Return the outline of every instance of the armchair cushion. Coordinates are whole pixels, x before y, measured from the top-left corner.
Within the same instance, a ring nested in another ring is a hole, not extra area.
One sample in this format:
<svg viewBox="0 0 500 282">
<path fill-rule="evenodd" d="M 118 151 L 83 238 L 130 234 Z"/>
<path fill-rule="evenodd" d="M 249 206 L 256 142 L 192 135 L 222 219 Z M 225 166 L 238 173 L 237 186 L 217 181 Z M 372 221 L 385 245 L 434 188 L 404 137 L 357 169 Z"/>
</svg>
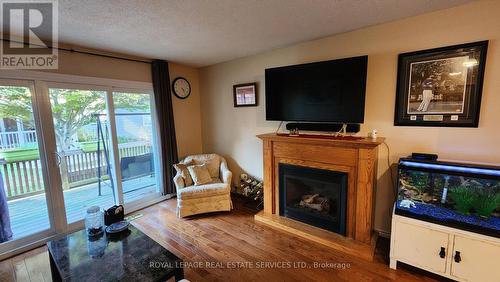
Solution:
<svg viewBox="0 0 500 282">
<path fill-rule="evenodd" d="M 227 195 L 230 193 L 230 189 L 228 185 L 224 183 L 209 183 L 209 184 L 194 186 L 186 187 L 178 191 L 177 194 L 178 199 L 182 200 L 212 197 L 212 196 Z"/>
<path fill-rule="evenodd" d="M 222 181 L 217 177 L 215 178 L 211 178 L 211 183 L 223 183 L 223 181 Z"/>
<path fill-rule="evenodd" d="M 196 165 L 206 164 L 211 177 L 219 177 L 219 171 L 221 159 L 219 155 L 215 154 L 200 154 L 202 155 L 197 155 L 189 156 L 184 159 L 184 163 L 188 163 L 191 162 L 195 164 Z"/>
<path fill-rule="evenodd" d="M 188 169 L 191 176 L 196 186 L 210 183 L 212 180 L 211 176 L 209 172 L 206 164 L 201 164 L 203 165 L 194 165 L 188 166 Z"/>
<path fill-rule="evenodd" d="M 174 168 L 176 169 L 177 174 L 181 176 L 184 182 L 184 186 L 189 186 L 193 185 L 193 181 L 189 171 L 188 170 L 188 166 L 194 164 L 192 163 L 187 163 L 189 164 L 183 163 L 177 163 L 179 164 L 174 164 Z"/>
</svg>

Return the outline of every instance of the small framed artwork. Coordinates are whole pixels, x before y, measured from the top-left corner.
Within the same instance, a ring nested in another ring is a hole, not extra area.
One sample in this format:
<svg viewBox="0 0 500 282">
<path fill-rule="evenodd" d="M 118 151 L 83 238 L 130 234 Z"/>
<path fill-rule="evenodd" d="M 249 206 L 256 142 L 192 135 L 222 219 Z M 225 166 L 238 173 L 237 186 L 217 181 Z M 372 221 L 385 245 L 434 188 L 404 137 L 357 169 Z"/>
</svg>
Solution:
<svg viewBox="0 0 500 282">
<path fill-rule="evenodd" d="M 234 85 L 233 87 L 233 91 L 234 107 L 242 107 L 257 106 L 257 83 L 253 82 L 255 83 L 249 83 Z"/>
<path fill-rule="evenodd" d="M 398 126 L 429 126 L 452 127 L 478 127 L 483 81 L 488 41 L 477 42 L 401 54 L 399 54 L 395 117 L 394 124 Z"/>
</svg>

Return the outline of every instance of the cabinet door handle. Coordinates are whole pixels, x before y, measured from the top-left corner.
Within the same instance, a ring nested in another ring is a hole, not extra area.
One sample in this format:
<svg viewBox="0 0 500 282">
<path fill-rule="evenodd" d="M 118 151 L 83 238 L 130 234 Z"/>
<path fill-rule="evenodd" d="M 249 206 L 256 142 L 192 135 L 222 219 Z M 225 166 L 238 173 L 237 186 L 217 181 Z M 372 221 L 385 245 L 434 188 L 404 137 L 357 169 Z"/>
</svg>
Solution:
<svg viewBox="0 0 500 282">
<path fill-rule="evenodd" d="M 454 260 L 456 263 L 460 263 L 461 259 L 460 252 L 458 251 L 455 252 Z"/>
<path fill-rule="evenodd" d="M 439 254 L 440 258 L 445 258 L 446 254 L 445 248 L 443 247 L 441 247 Z"/>
</svg>

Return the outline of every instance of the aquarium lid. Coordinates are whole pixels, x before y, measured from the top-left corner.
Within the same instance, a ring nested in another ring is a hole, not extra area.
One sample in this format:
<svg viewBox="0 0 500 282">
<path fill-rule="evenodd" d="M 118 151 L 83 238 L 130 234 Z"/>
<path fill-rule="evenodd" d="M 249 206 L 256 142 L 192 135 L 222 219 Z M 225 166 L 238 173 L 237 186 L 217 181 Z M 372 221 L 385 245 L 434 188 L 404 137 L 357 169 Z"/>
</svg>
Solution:
<svg viewBox="0 0 500 282">
<path fill-rule="evenodd" d="M 464 165 L 441 162 L 437 162 L 431 163 L 429 162 L 415 161 L 407 159 L 401 159 L 399 164 L 406 167 L 421 168 L 437 170 L 451 172 L 465 173 L 472 174 L 478 174 L 483 175 L 500 177 L 500 170 L 489 168 L 476 167 L 472 167 L 468 164 L 464 164 Z"/>
</svg>

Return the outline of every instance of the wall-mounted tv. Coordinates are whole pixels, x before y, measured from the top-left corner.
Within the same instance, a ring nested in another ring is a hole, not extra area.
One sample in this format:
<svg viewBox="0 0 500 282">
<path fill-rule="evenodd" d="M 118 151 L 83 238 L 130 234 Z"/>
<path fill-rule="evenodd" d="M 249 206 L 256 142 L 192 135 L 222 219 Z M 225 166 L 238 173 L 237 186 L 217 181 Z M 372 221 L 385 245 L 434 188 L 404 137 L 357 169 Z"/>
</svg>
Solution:
<svg viewBox="0 0 500 282">
<path fill-rule="evenodd" d="M 266 120 L 291 121 L 320 122 L 347 123 L 364 123 L 365 96 L 368 56 L 356 57 L 288 66 L 266 69 L 265 73 L 266 97 Z"/>
</svg>

